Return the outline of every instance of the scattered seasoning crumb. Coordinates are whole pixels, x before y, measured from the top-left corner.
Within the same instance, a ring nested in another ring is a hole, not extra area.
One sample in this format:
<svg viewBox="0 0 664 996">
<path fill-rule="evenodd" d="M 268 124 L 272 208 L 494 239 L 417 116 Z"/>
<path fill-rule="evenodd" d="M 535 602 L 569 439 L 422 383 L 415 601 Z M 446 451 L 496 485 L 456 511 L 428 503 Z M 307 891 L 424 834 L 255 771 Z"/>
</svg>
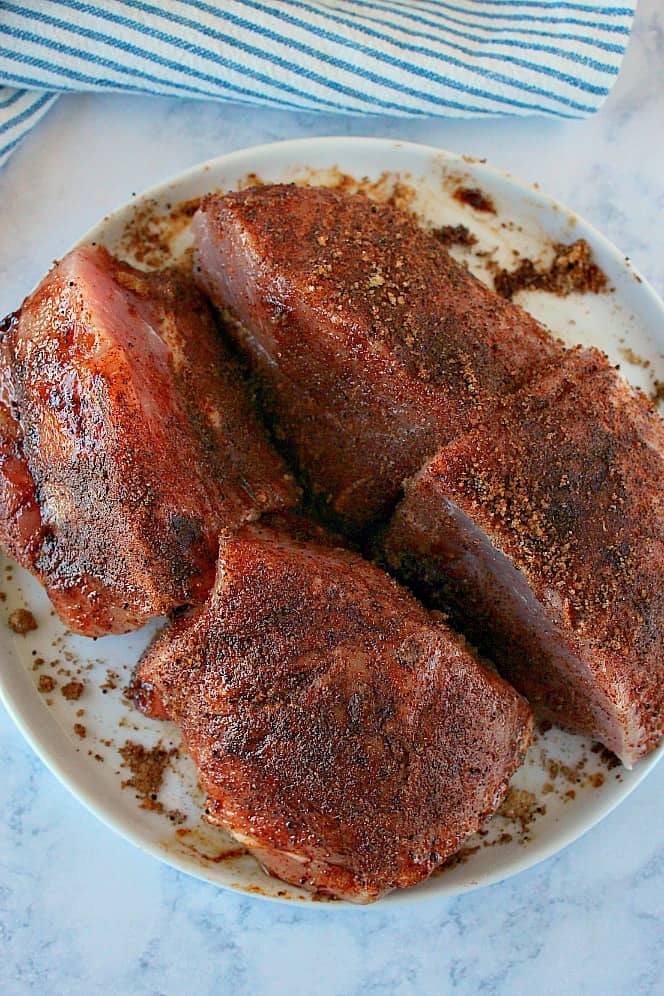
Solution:
<svg viewBox="0 0 664 996">
<path fill-rule="evenodd" d="M 452 245 L 471 246 L 477 243 L 477 237 L 463 224 L 457 225 L 446 225 L 435 228 L 431 230 L 431 234 L 446 247 Z"/>
<path fill-rule="evenodd" d="M 186 229 L 200 204 L 200 197 L 176 204 L 166 209 L 167 213 L 163 214 L 157 212 L 162 208 L 156 200 L 150 200 L 134 208 L 132 218 L 125 228 L 121 243 L 122 252 L 131 256 L 138 262 L 154 268 L 173 261 L 172 245 L 177 236 Z"/>
<path fill-rule="evenodd" d="M 187 821 L 186 813 L 185 815 L 182 811 L 175 809 L 169 810 L 166 814 L 169 820 L 176 825 L 181 825 Z"/>
<path fill-rule="evenodd" d="M 610 751 L 600 743 L 595 743 L 591 749 L 592 753 L 598 755 L 602 763 L 606 766 L 608 770 L 612 770 L 621 764 L 620 760 Z"/>
<path fill-rule="evenodd" d="M 84 690 L 84 686 L 82 682 L 78 681 L 70 681 L 61 688 L 62 695 L 68 700 L 75 701 L 79 699 Z"/>
<path fill-rule="evenodd" d="M 122 788 L 131 787 L 135 789 L 137 797 L 141 800 L 141 807 L 163 813 L 165 807 L 158 801 L 157 795 L 162 783 L 165 770 L 171 758 L 178 756 L 179 752 L 177 748 L 166 749 L 160 744 L 150 749 L 141 744 L 129 740 L 118 750 L 123 759 L 123 767 L 129 767 L 132 773 L 130 778 L 122 782 Z"/>
<path fill-rule="evenodd" d="M 38 625 L 32 612 L 26 609 L 16 609 L 9 617 L 8 623 L 13 632 L 22 635 L 37 629 Z"/>
<path fill-rule="evenodd" d="M 434 875 L 440 874 L 453 868 L 466 863 L 471 856 L 480 850 L 481 845 L 469 846 L 462 847 L 459 851 L 452 855 L 434 870 Z"/>
<path fill-rule="evenodd" d="M 39 691 L 43 693 L 49 693 L 53 691 L 57 684 L 55 680 L 51 675 L 43 674 L 39 676 L 38 687 Z"/>
<path fill-rule="evenodd" d="M 510 820 L 519 822 L 524 833 L 535 816 L 542 812 L 542 808 L 538 806 L 537 799 L 534 793 L 523 789 L 519 789 L 512 786 L 508 790 L 507 795 L 496 813 Z"/>
<path fill-rule="evenodd" d="M 264 185 L 266 181 L 265 181 L 255 172 L 250 172 L 238 182 L 238 190 L 242 190 L 253 187 L 259 187 Z"/>
<path fill-rule="evenodd" d="M 411 185 L 397 180 L 385 202 L 390 206 L 405 211 L 409 210 L 416 196 L 416 189 Z M 377 184 L 380 184 L 380 179 Z"/>
<path fill-rule="evenodd" d="M 99 687 L 103 690 L 112 690 L 116 689 L 120 678 L 117 672 L 109 668 L 106 673 L 107 675 L 106 681 Z"/>
<path fill-rule="evenodd" d="M 619 350 L 625 359 L 631 364 L 639 366 L 646 369 L 650 366 L 650 361 L 645 359 L 642 357 L 629 347 L 621 347 Z"/>
<path fill-rule="evenodd" d="M 478 211 L 496 214 L 496 209 L 493 200 L 479 188 L 475 187 L 466 187 L 460 186 L 455 191 L 453 195 L 456 200 L 473 208 Z"/>
<path fill-rule="evenodd" d="M 598 293 L 606 289 L 607 278 L 603 271 L 592 261 L 592 251 L 586 240 L 580 239 L 569 245 L 561 244 L 554 244 L 554 258 L 548 269 L 538 268 L 532 260 L 525 258 L 520 261 L 516 269 L 512 271 L 501 269 L 494 275 L 494 286 L 497 293 L 508 299 L 512 299 L 513 295 L 519 291 L 529 289 L 542 290 L 562 296 L 566 296 L 575 291 Z"/>
<path fill-rule="evenodd" d="M 84 724 L 79 723 L 75 723 L 73 727 L 75 733 L 77 734 L 79 738 L 84 739 L 87 734 L 87 730 Z"/>
<path fill-rule="evenodd" d="M 654 380 L 653 389 L 650 394 L 649 397 L 653 404 L 657 404 L 664 399 L 664 381 Z"/>
</svg>

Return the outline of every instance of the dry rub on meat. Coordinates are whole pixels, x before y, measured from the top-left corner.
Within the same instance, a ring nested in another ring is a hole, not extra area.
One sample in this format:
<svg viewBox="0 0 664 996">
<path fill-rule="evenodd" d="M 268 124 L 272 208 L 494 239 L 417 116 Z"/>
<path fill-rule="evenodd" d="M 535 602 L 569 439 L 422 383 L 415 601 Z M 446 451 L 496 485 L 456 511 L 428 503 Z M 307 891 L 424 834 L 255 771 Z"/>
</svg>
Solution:
<svg viewBox="0 0 664 996">
<path fill-rule="evenodd" d="M 463 640 L 429 614 L 381 570 L 348 551 L 290 538 L 256 523 L 223 540 L 216 583 L 207 605 L 186 615 L 159 636 L 142 661 L 135 682 L 137 700 L 147 714 L 177 721 L 208 798 L 208 820 L 231 831 L 272 873 L 289 882 L 358 902 L 370 902 L 393 888 L 409 886 L 427 877 L 500 803 L 512 773 L 521 763 L 530 738 L 531 712 L 522 698 L 492 671 L 485 669 Z"/>
<path fill-rule="evenodd" d="M 202 601 L 213 582 L 219 530 L 295 502 L 295 485 L 254 417 L 240 369 L 220 340 L 209 305 L 195 286 L 176 271 L 146 274 L 114 259 L 101 247 L 84 246 L 70 253 L 51 271 L 18 312 L 3 321 L 0 339 L 0 541 L 7 552 L 40 578 L 61 618 L 71 629 L 89 636 L 129 630 L 184 603 Z"/>
<path fill-rule="evenodd" d="M 498 664 L 500 670 L 542 713 L 555 722 L 598 739 L 630 766 L 660 743 L 664 725 L 664 429 L 600 353 L 577 348 L 551 366 L 516 397 L 469 432 L 446 446 L 406 485 L 406 496 L 394 517 L 385 542 L 388 560 L 401 576 L 432 603 L 449 609 L 466 633 Z"/>
<path fill-rule="evenodd" d="M 356 196 L 325 188 L 272 185 L 205 199 L 194 221 L 197 277 L 227 318 L 229 330 L 253 363 L 277 429 L 291 449 L 307 484 L 348 528 L 358 531 L 389 509 L 398 498 L 402 480 L 415 472 L 429 455 L 463 429 L 476 409 L 516 389 L 532 372 L 534 366 L 559 353 L 560 347 L 527 312 L 497 296 L 457 263 L 434 236 L 421 229 L 412 215 Z"/>
</svg>

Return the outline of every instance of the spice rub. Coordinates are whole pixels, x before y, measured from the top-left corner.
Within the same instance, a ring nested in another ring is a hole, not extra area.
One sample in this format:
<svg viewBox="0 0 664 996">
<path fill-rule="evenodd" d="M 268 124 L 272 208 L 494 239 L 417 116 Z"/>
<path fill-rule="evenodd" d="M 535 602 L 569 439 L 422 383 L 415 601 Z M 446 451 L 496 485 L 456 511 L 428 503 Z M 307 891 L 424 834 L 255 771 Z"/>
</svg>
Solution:
<svg viewBox="0 0 664 996">
<path fill-rule="evenodd" d="M 554 258 L 548 266 L 538 265 L 530 259 L 522 258 L 515 270 L 499 269 L 494 276 L 494 285 L 496 292 L 510 301 L 517 292 L 524 290 L 542 290 L 565 297 L 573 292 L 587 292 L 600 293 L 607 288 L 607 276 L 593 260 L 591 248 L 585 239 L 579 239 L 569 245 L 559 243 L 554 245 Z"/>
</svg>

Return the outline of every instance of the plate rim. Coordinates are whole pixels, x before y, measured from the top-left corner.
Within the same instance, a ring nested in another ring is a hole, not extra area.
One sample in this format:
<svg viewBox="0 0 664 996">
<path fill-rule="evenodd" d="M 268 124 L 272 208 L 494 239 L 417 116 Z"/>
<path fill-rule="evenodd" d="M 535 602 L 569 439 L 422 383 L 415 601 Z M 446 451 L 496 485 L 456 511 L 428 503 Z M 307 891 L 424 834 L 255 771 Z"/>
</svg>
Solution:
<svg viewBox="0 0 664 996">
<path fill-rule="evenodd" d="M 439 888 L 395 890 L 379 903 L 361 905 L 347 901 L 317 902 L 248 891 L 239 886 L 211 880 L 205 873 L 205 867 L 146 839 L 122 817 L 115 814 L 113 802 L 105 799 L 103 791 L 86 788 L 76 774 L 78 755 L 75 747 L 43 701 L 11 644 L 11 636 L 0 640 L 18 662 L 18 675 L 12 675 L 11 669 L 0 668 L 0 698 L 16 727 L 41 761 L 78 802 L 120 837 L 161 862 L 212 886 L 269 902 L 292 904 L 303 910 L 346 911 L 350 909 L 363 912 L 452 898 L 510 879 L 554 856 L 582 837 L 625 801 L 650 773 L 664 756 L 664 742 L 647 757 L 643 758 L 619 791 L 595 806 L 579 828 L 577 819 L 568 830 L 547 843 L 532 842 L 522 850 L 522 855 L 503 866 L 463 883 L 451 883 L 446 888 L 441 875 Z M 279 151 L 295 155 L 302 149 L 302 166 L 308 149 L 334 146 L 342 163 L 347 149 L 363 147 L 382 147 L 392 152 L 403 149 L 431 164 L 435 160 L 456 164 L 462 170 L 480 171 L 539 202 L 540 206 L 576 221 L 617 265 L 639 284 L 638 291 L 660 315 L 664 327 L 664 303 L 650 283 L 616 245 L 584 217 L 532 184 L 476 158 L 426 144 L 366 136 L 317 136 L 248 146 L 195 164 L 149 187 L 109 212 L 61 254 L 60 258 L 77 246 L 94 240 L 98 233 L 131 207 L 215 169 L 243 165 L 248 173 L 253 168 L 247 160 L 263 158 Z M 44 721 L 35 723 L 35 702 L 41 703 L 36 712 Z M 385 172 L 397 172 L 388 165 Z"/>
</svg>

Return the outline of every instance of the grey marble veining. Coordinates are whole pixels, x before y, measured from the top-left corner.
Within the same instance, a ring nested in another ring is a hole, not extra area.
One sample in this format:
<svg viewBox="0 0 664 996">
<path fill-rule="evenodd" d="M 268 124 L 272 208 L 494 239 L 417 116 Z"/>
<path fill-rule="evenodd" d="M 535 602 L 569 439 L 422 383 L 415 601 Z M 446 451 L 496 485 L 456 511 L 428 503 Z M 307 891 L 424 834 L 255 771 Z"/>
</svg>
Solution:
<svg viewBox="0 0 664 996">
<path fill-rule="evenodd" d="M 163 994 L 196 993 L 349 996 L 353 994 L 499 994 L 657 996 L 664 993 L 664 764 L 608 819 L 555 858 L 503 884 L 459 898 L 392 910 L 378 906 L 364 913 L 279 906 L 215 889 L 153 861 L 106 829 L 62 788 L 26 745 L 4 711 L 0 714 L 0 992 L 8 994 Z M 325 134 L 375 135 L 424 142 L 481 157 L 541 187 L 590 219 L 630 257 L 664 295 L 664 10 L 659 0 L 640 0 L 636 27 L 618 84 L 601 112 L 589 121 L 563 123 L 541 120 L 434 122 L 293 113 L 154 99 L 86 96 L 63 98 L 0 174 L 0 311 L 12 309 L 55 257 L 107 211 L 124 202 L 130 194 L 203 159 L 260 142 Z"/>
</svg>

